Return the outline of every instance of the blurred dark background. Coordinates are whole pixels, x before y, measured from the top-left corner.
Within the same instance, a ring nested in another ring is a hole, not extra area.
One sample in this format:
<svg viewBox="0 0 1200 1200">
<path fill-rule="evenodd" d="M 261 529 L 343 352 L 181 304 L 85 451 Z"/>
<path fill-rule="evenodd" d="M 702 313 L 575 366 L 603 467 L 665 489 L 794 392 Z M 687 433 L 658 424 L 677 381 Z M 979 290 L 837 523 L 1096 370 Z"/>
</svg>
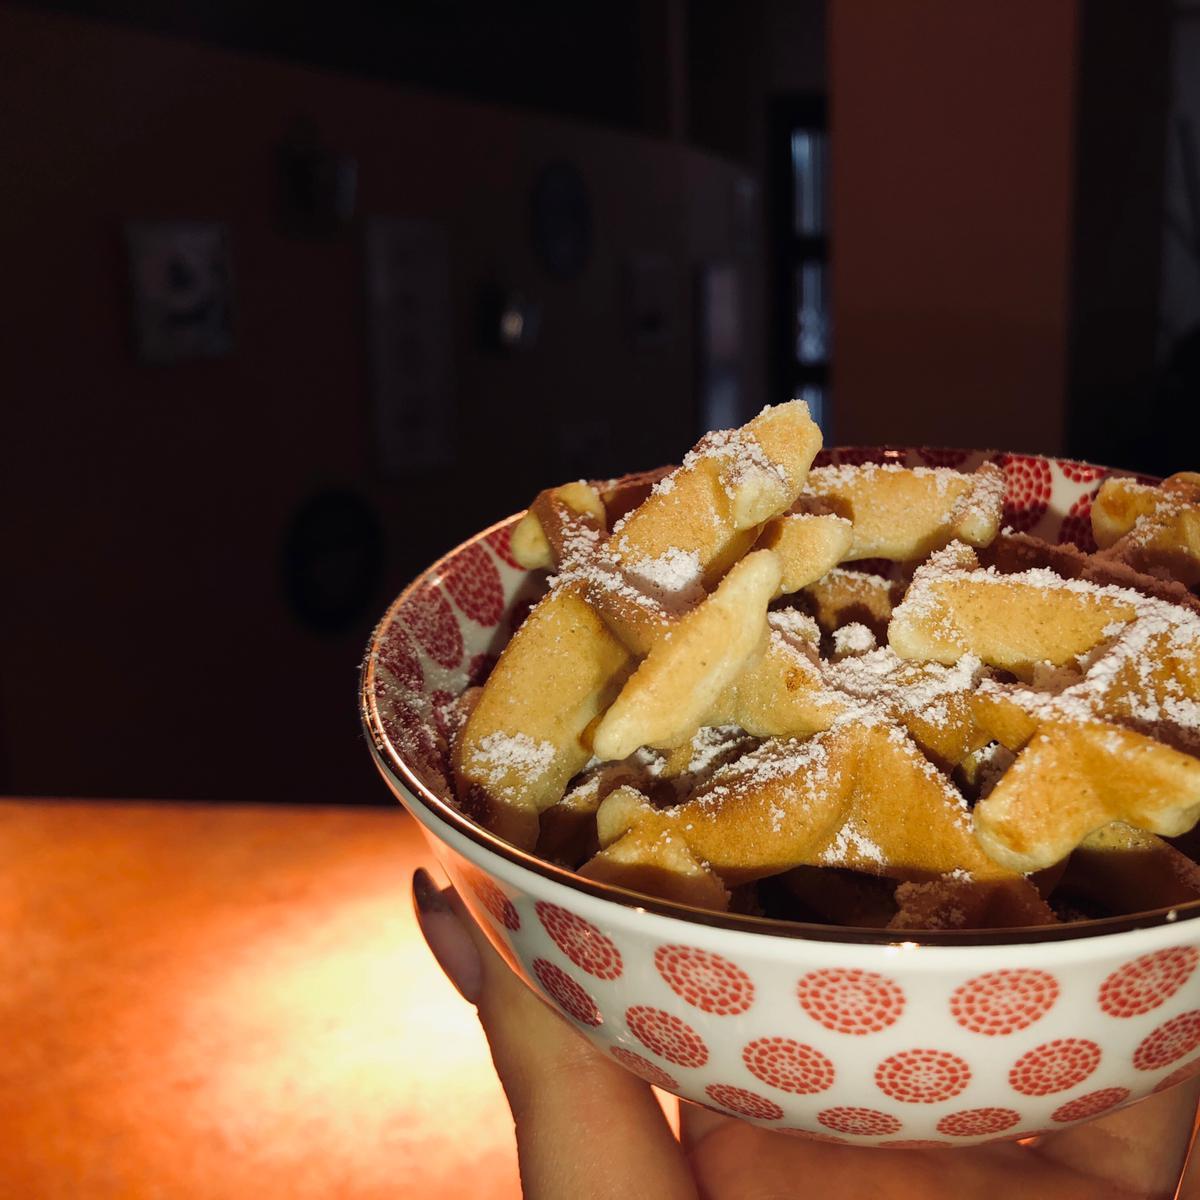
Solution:
<svg viewBox="0 0 1200 1200">
<path fill-rule="evenodd" d="M 1200 384 L 1200 5 L 1137 0 L 611 0 L 605 3 L 338 2 L 300 4 L 98 2 L 0 5 L 0 318 L 4 548 L 0 790 L 17 794 L 386 803 L 356 726 L 356 667 L 372 623 L 411 575 L 470 532 L 521 507 L 541 485 L 675 461 L 704 428 L 739 422 L 765 403 L 805 396 L 832 441 L 981 445 L 1076 455 L 1155 472 L 1200 467 L 1195 417 Z"/>
</svg>

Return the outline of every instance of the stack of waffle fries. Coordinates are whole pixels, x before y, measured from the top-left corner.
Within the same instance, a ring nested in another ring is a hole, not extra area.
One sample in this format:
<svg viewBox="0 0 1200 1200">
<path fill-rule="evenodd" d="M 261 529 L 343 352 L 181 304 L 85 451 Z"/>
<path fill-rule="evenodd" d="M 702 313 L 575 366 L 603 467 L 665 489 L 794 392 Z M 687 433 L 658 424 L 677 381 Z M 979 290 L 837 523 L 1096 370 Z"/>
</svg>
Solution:
<svg viewBox="0 0 1200 1200">
<path fill-rule="evenodd" d="M 741 429 L 706 435 L 676 470 L 602 484 L 572 483 L 541 492 L 511 536 L 521 566 L 547 571 L 547 591 L 513 635 L 485 683 L 453 701 L 450 748 L 455 790 L 462 809 L 514 844 L 597 880 L 708 909 L 894 929 L 1022 927 L 1160 908 L 1200 898 L 1200 872 L 1189 853 L 1200 812 L 1200 603 L 1190 589 L 1200 583 L 1200 475 L 1180 474 L 1155 487 L 1117 476 L 1102 484 L 1092 507 L 1096 554 L 1001 530 L 1005 479 L 991 462 L 973 471 L 891 465 L 811 467 L 822 440 L 803 403 L 768 408 Z"/>
</svg>

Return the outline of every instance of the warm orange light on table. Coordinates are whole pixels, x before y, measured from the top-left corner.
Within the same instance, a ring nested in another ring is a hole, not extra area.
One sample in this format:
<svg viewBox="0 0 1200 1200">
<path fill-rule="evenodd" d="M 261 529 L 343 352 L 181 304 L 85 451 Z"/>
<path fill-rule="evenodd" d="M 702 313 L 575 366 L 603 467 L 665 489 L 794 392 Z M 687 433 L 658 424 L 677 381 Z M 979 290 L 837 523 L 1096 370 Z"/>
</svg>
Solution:
<svg viewBox="0 0 1200 1200">
<path fill-rule="evenodd" d="M 414 824 L 397 809 L 229 808 L 202 805 L 11 801 L 0 803 L 0 913 L 6 933 L 0 959 L 4 987 L 0 995 L 0 1195 L 45 1200 L 288 1196 L 292 1199 L 519 1196 L 510 1118 L 473 1012 L 440 974 L 416 930 L 408 894 L 412 869 L 430 860 Z"/>
</svg>

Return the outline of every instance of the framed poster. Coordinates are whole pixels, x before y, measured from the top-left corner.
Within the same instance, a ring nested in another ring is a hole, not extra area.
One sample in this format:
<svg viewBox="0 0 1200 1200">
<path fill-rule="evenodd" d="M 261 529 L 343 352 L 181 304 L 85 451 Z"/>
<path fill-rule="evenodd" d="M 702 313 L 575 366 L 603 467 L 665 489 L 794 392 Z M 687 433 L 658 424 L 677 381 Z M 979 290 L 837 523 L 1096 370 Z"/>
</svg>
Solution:
<svg viewBox="0 0 1200 1200">
<path fill-rule="evenodd" d="M 232 318 L 232 274 L 228 231 L 222 223 L 191 221 L 137 221 L 126 224 L 125 232 L 132 288 L 134 337 L 139 358 L 146 363 L 169 364 L 191 359 L 214 358 L 229 354 L 233 345 Z"/>
</svg>

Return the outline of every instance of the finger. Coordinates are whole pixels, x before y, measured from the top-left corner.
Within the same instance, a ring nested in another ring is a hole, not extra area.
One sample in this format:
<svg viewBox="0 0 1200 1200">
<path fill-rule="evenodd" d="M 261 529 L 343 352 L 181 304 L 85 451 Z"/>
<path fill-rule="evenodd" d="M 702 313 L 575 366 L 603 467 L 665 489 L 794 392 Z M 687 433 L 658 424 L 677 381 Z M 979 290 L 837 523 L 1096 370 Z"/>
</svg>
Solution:
<svg viewBox="0 0 1200 1200">
<path fill-rule="evenodd" d="M 456 986 L 475 1002 L 514 1118 L 523 1191 L 527 1200 L 625 1200 L 630 1196 L 651 1195 L 669 1200 L 695 1200 L 696 1192 L 684 1157 L 650 1088 L 590 1044 L 523 984 L 497 954 L 452 889 L 438 894 L 427 874 L 419 871 L 413 880 L 418 919 L 440 964 L 465 971 Z"/>
<path fill-rule="evenodd" d="M 1044 1137 L 1032 1148 L 1039 1157 L 1067 1167 L 1089 1178 L 1145 1196 L 1174 1196 L 1191 1143 L 1200 1095 L 1200 1077 L 1098 1120 Z"/>
</svg>

